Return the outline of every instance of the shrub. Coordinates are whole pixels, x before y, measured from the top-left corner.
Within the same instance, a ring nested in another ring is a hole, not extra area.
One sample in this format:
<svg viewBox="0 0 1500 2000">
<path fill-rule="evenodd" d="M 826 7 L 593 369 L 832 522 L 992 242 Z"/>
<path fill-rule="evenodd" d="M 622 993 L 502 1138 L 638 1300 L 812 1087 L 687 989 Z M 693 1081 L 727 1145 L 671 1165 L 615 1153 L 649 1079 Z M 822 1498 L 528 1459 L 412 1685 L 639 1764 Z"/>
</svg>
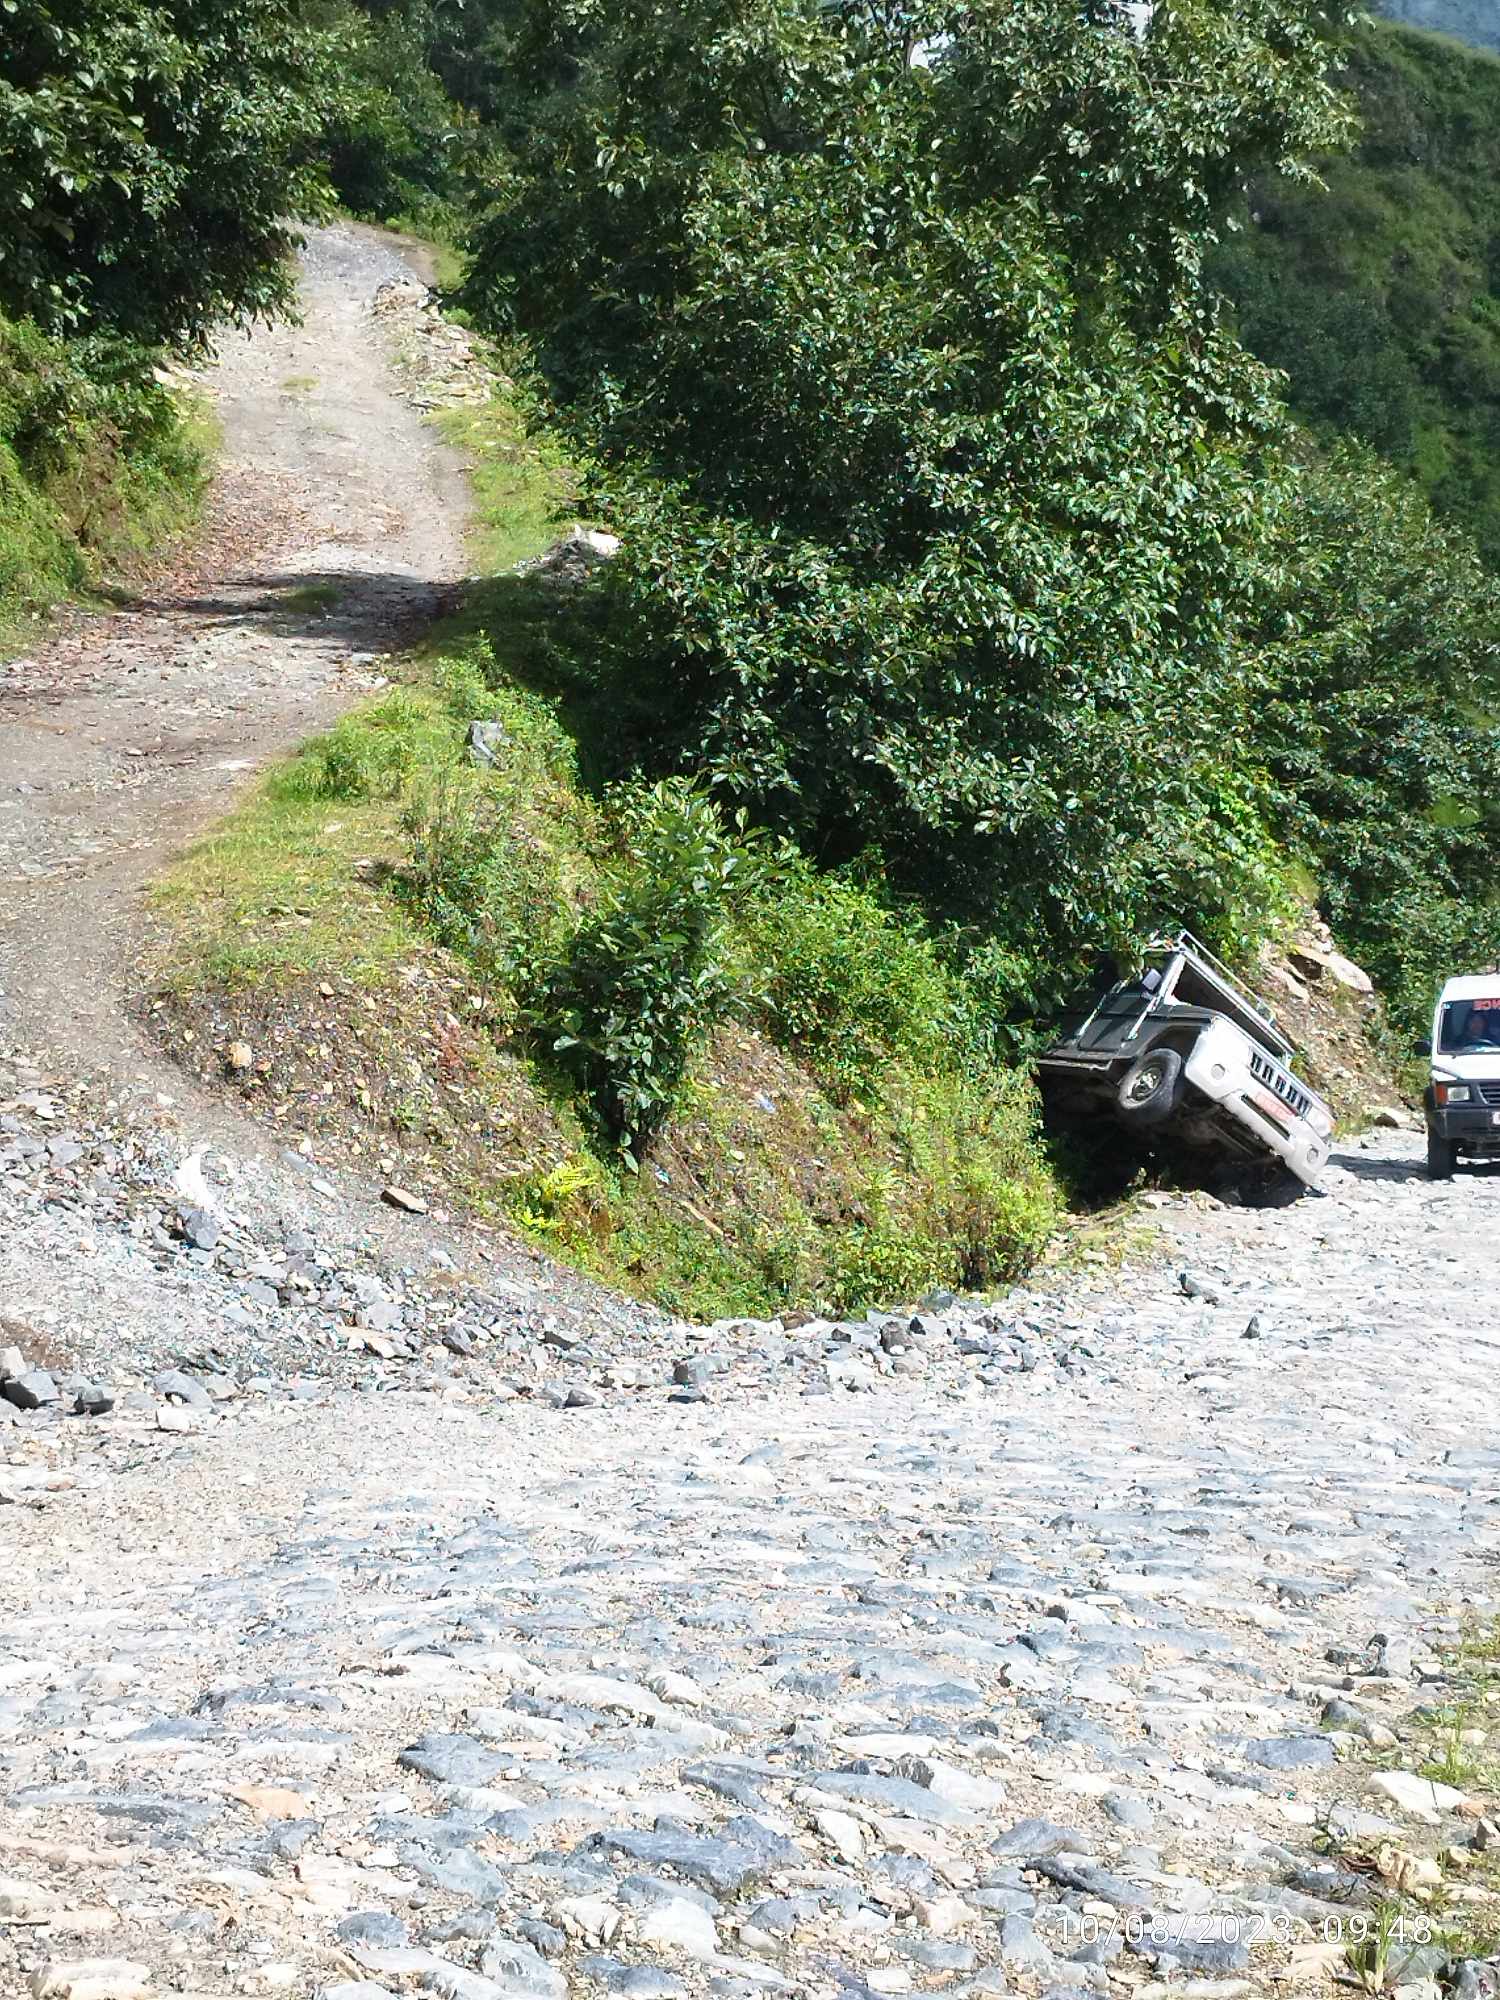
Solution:
<svg viewBox="0 0 1500 2000">
<path fill-rule="evenodd" d="M 438 678 L 450 714 L 465 722 L 482 716 L 498 723 L 502 733 L 494 767 L 480 769 L 450 753 L 430 765 L 423 782 L 415 786 L 403 819 L 411 859 L 401 878 L 406 895 L 422 912 L 442 943 L 470 958 L 485 976 L 517 994 L 534 994 L 542 966 L 554 957 L 558 932 L 567 927 L 595 870 L 588 851 L 598 837 L 593 816 L 577 790 L 572 746 L 546 702 L 516 687 L 491 688 L 496 663 L 482 639 L 439 665 Z"/>
<path fill-rule="evenodd" d="M 193 342 L 225 319 L 245 322 L 291 304 L 296 284 L 288 253 L 297 239 L 288 219 L 320 211 L 327 187 L 315 157 L 317 136 L 340 89 L 337 30 L 316 23 L 302 0 L 151 0 L 99 0 L 58 10 L 43 0 L 7 0 L 0 49 L 0 157 L 5 163 L 6 200 L 0 215 L 0 308 L 54 325 L 112 328 L 149 342 Z"/>
<path fill-rule="evenodd" d="M 757 969 L 756 996 L 774 1040 L 809 1065 L 837 1104 L 877 1086 L 893 1055 L 925 1068 L 950 1062 L 956 1049 L 967 1048 L 976 1034 L 961 989 L 917 920 L 895 911 L 869 888 L 843 874 L 818 875 L 801 857 L 789 857 L 747 916 L 746 944 Z"/>
<path fill-rule="evenodd" d="M 598 904 L 581 919 L 541 977 L 528 1017 L 566 1070 L 578 1079 L 607 1137 L 634 1163 L 666 1115 L 690 1054 L 729 1007 L 734 988 L 729 966 L 727 918 L 732 899 L 750 872 L 751 852 L 705 795 L 683 782 L 665 782 L 622 801 L 622 857 L 604 881 Z"/>
<path fill-rule="evenodd" d="M 983 1077 L 944 1075 L 925 1081 L 908 1120 L 908 1134 L 922 1190 L 917 1206 L 919 1231 L 947 1248 L 944 1282 L 979 1290 L 1015 1279 L 1032 1265 L 1060 1219 L 1059 1191 L 1037 1143 L 1038 1105 L 1030 1079 L 1016 1071 L 993 1070 Z"/>
</svg>

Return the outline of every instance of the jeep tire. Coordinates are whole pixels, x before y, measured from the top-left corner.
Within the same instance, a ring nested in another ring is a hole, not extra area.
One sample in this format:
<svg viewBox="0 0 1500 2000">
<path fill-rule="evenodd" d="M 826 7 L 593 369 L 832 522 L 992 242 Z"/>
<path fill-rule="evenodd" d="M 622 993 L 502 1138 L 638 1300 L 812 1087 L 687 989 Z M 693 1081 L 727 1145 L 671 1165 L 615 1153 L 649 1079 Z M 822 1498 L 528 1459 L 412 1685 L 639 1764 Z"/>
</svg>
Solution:
<svg viewBox="0 0 1500 2000">
<path fill-rule="evenodd" d="M 1443 1137 L 1429 1126 L 1427 1134 L 1427 1172 L 1430 1180 L 1451 1180 L 1454 1176 L 1457 1164 L 1458 1150 L 1457 1142 Z"/>
<path fill-rule="evenodd" d="M 1132 1064 L 1121 1080 L 1116 1093 L 1117 1112 L 1126 1124 L 1137 1129 L 1155 1128 L 1167 1122 L 1178 1108 L 1182 1097 L 1184 1057 L 1177 1051 L 1168 1047 L 1158 1046 L 1148 1050 Z"/>
</svg>

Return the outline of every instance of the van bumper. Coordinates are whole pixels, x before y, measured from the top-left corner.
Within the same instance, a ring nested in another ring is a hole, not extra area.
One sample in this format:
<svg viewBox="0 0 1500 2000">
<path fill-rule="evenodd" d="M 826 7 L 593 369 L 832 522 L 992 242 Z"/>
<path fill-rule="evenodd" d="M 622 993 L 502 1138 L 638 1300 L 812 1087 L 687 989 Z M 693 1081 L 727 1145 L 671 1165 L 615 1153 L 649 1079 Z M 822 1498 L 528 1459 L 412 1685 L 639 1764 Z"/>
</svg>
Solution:
<svg viewBox="0 0 1500 2000">
<path fill-rule="evenodd" d="M 1423 1097 L 1428 1131 L 1440 1139 L 1457 1144 L 1461 1151 L 1473 1155 L 1500 1156 L 1500 1109 L 1481 1105 L 1437 1106 L 1430 1087 Z"/>
</svg>

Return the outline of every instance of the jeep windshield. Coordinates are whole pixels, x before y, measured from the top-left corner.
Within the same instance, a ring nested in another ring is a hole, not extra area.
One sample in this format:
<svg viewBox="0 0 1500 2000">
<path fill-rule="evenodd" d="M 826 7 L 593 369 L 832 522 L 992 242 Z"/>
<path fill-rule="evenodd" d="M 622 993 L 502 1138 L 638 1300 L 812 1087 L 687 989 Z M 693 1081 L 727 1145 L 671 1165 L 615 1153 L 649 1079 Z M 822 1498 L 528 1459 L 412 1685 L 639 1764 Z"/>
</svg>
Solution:
<svg viewBox="0 0 1500 2000">
<path fill-rule="evenodd" d="M 1500 995 L 1446 1003 L 1442 1008 L 1439 1029 L 1438 1053 L 1451 1055 L 1500 1051 Z"/>
</svg>

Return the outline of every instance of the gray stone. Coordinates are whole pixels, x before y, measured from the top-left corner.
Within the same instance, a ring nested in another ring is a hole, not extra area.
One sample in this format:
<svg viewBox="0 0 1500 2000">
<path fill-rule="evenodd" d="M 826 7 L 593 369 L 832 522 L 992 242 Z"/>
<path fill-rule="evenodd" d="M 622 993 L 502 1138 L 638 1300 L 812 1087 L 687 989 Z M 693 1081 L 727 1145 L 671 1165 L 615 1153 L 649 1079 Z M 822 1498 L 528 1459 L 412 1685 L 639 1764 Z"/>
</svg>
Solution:
<svg viewBox="0 0 1500 2000">
<path fill-rule="evenodd" d="M 657 1866 L 666 1866 L 717 1895 L 735 1896 L 760 1883 L 773 1867 L 802 1864 L 806 1858 L 793 1842 L 743 1815 L 727 1822 L 722 1838 L 669 1830 L 608 1832 L 600 1837 L 604 1849 Z"/>
<path fill-rule="evenodd" d="M 1321 1735 L 1246 1740 L 1241 1752 L 1248 1762 L 1267 1769 L 1280 1770 L 1326 1766 L 1335 1762 L 1335 1746 Z"/>
<path fill-rule="evenodd" d="M 397 1763 L 439 1784 L 485 1787 L 506 1768 L 506 1761 L 469 1735 L 437 1733 L 423 1737 L 400 1753 Z"/>
<path fill-rule="evenodd" d="M 675 2000 L 689 1992 L 685 1980 L 660 1965 L 630 1965 L 604 1954 L 592 1954 L 580 1961 L 580 1970 L 600 1983 L 608 1992 L 625 1996 L 625 2000 Z"/>
<path fill-rule="evenodd" d="M 1002 1920 L 998 1952 L 999 1963 L 1009 1972 L 1018 1972 L 1045 1977 L 1056 1969 L 1055 1955 L 1037 1934 L 1033 1918 L 1018 1914 L 1007 1916 Z"/>
<path fill-rule="evenodd" d="M 509 734 L 499 720 L 481 720 L 470 721 L 467 734 L 467 745 L 472 761 L 487 767 L 495 767 L 510 741 Z"/>
<path fill-rule="evenodd" d="M 382 1911 L 364 1911 L 354 1913 L 340 1922 L 335 1932 L 340 1941 L 387 1947 L 406 1946 L 410 1941 L 407 1926 L 392 1914 Z"/>
<path fill-rule="evenodd" d="M 499 1991 L 515 2000 L 566 2000 L 568 1988 L 564 1975 L 550 1964 L 532 1945 L 517 1939 L 498 1937 L 491 1940 L 482 1954 L 480 1968 L 483 1975 L 495 1984 Z"/>
<path fill-rule="evenodd" d="M 1086 1851 L 1088 1844 L 1086 1837 L 1075 1828 L 1064 1826 L 1045 1817 L 1033 1817 L 1021 1820 L 990 1843 L 989 1852 L 995 1855 L 1029 1860 L 1063 1851 L 1075 1852 Z"/>
<path fill-rule="evenodd" d="M 26 1370 L 0 1384 L 0 1395 L 17 1410 L 34 1411 L 57 1402 L 59 1398 L 59 1391 L 52 1375 L 44 1369 L 37 1368 Z"/>
<path fill-rule="evenodd" d="M 212 1251 L 222 1238 L 222 1225 L 210 1211 L 201 1207 L 189 1206 L 178 1210 L 177 1227 L 179 1235 L 194 1249 Z"/>
<path fill-rule="evenodd" d="M 159 1372 L 153 1379 L 152 1385 L 156 1393 L 177 1402 L 196 1408 L 210 1408 L 213 1400 L 208 1391 L 200 1381 L 180 1369 L 170 1368 Z"/>
<path fill-rule="evenodd" d="M 1136 1911 L 1150 1909 L 1150 1899 L 1142 1888 L 1102 1868 L 1089 1863 L 1062 1860 L 1054 1855 L 1035 1858 L 1033 1864 L 1038 1872 L 1058 1886 L 1111 1904 L 1118 1909 Z"/>
</svg>

